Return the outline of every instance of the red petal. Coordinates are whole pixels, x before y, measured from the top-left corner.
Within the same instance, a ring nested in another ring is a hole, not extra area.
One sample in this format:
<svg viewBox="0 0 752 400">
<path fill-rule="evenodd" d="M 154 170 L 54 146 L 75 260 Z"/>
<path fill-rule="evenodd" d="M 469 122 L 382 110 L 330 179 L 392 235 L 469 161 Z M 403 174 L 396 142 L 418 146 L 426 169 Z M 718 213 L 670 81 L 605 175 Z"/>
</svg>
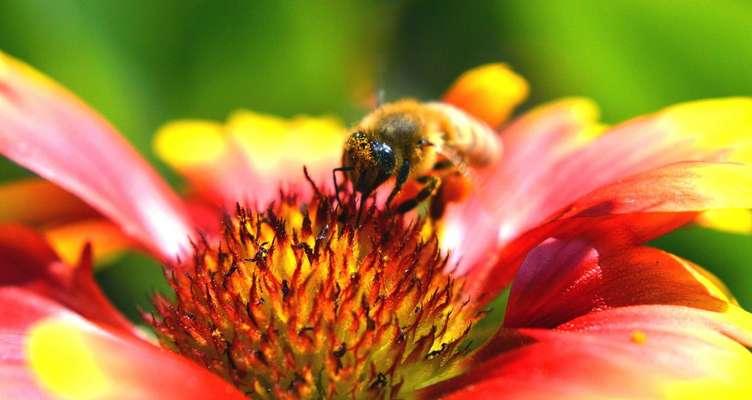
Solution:
<svg viewBox="0 0 752 400">
<path fill-rule="evenodd" d="M 13 225 L 0 225 L 0 287 L 21 287 L 40 295 L 55 300 L 91 320 L 128 333 L 135 333 L 135 328 L 107 300 L 93 279 L 91 267 L 91 247 L 86 247 L 77 266 L 67 265 L 62 262 L 41 236 L 28 229 Z"/>
<path fill-rule="evenodd" d="M 691 395 L 700 398 L 745 398 L 752 390 L 752 357 L 745 347 L 749 345 L 750 315 L 743 315 L 744 336 L 739 334 L 741 326 L 724 320 L 719 314 L 689 308 L 672 306 L 638 306 L 593 313 L 557 330 L 525 330 L 511 333 L 492 345 L 503 351 L 510 346 L 522 346 L 494 356 L 492 351 L 476 354 L 476 364 L 464 375 L 428 388 L 422 394 L 424 398 L 446 398 L 451 399 L 484 398 L 543 399 L 552 398 L 686 398 Z"/>
<path fill-rule="evenodd" d="M 11 399 L 40 399 L 51 398 L 37 383 L 33 373 L 27 369 L 25 353 L 25 332 L 34 321 L 55 313 L 60 307 L 54 303 L 48 302 L 29 292 L 21 290 L 0 287 L 0 301 L 3 311 L 0 315 L 0 397 Z"/>
<path fill-rule="evenodd" d="M 715 311 L 725 311 L 729 300 L 714 283 L 704 278 L 699 267 L 670 254 L 654 248 L 640 247 L 614 253 L 600 253 L 583 240 L 563 240 L 549 239 L 531 251 L 516 276 L 512 285 L 504 326 L 512 328 L 527 327 L 551 328 L 593 311 L 633 305 L 650 304 L 678 305 Z"/>
<path fill-rule="evenodd" d="M 582 132 L 597 130 L 596 115 L 592 104 L 574 101 L 556 103 L 524 115 L 504 131 L 505 157 L 496 169 L 481 172 L 480 183 L 470 199 L 455 210 L 449 210 L 447 225 L 447 245 L 464 265 L 459 271 L 489 267 L 484 262 L 487 256 L 535 226 L 539 225 L 594 190 L 624 178 L 682 161 L 714 161 L 727 157 L 738 159 L 742 153 L 733 149 L 747 149 L 752 105 L 750 99 L 722 99 L 675 106 L 652 115 L 626 122 L 594 140 L 583 139 Z M 692 211 L 717 207 L 732 207 L 749 192 L 737 183 L 702 178 L 695 181 L 687 173 L 680 183 L 688 185 L 681 188 L 669 181 L 677 176 L 664 175 L 662 180 L 658 175 L 664 172 L 644 178 L 658 179 L 664 187 L 658 194 L 677 196 L 663 207 L 649 207 L 656 197 L 643 196 L 633 205 L 646 211 Z M 724 202 L 702 202 L 701 190 L 722 189 L 728 196 L 733 188 L 739 198 Z M 642 187 L 647 189 L 651 182 L 645 179 Z M 728 127 L 730 134 L 724 134 L 723 126 Z M 689 200 L 691 196 L 693 204 L 681 204 Z M 630 194 L 629 190 L 621 190 L 621 194 Z"/>
<path fill-rule="evenodd" d="M 678 163 L 630 177 L 592 192 L 555 217 L 553 221 L 527 233 L 510 243 L 502 250 L 498 259 L 487 257 L 482 263 L 474 265 L 470 275 L 474 285 L 486 284 L 486 288 L 474 290 L 491 296 L 506 285 L 511 279 L 525 254 L 540 242 L 550 237 L 566 237 L 583 236 L 592 241 L 613 247 L 643 243 L 694 219 L 694 212 L 718 208 L 752 208 L 752 168 L 746 165 L 718 163 Z M 493 252 L 493 247 L 487 244 L 487 252 Z"/>
<path fill-rule="evenodd" d="M 546 239 L 554 237 L 561 240 L 586 240 L 593 247 L 600 251 L 606 249 L 610 252 L 645 243 L 692 221 L 697 213 L 637 213 L 634 214 L 611 215 L 595 217 L 578 217 L 552 221 L 523 235 L 486 259 L 483 264 L 478 264 L 469 272 L 467 290 L 471 293 L 475 293 L 486 299 L 492 298 L 511 282 L 528 253 Z"/>
<path fill-rule="evenodd" d="M 169 259 L 188 247 L 188 238 L 192 231 L 182 210 L 180 201 L 166 184 L 127 142 L 104 120 L 71 94 L 29 67 L 5 55 L 0 54 L 0 152 L 9 158 L 80 197 L 93 207 L 121 225 L 124 231 L 157 253 Z"/>
<path fill-rule="evenodd" d="M 501 394 L 510 398 L 655 397 L 683 397 L 698 390 L 705 397 L 726 397 L 750 392 L 752 372 L 752 357 L 745 347 L 752 344 L 752 315 L 734 305 L 725 288 L 712 276 L 697 266 L 660 250 L 644 247 L 626 249 L 622 246 L 608 247 L 609 241 L 600 242 L 600 252 L 585 235 L 567 239 L 549 239 L 529 252 L 513 283 L 503 329 L 473 356 L 473 365 L 467 374 L 436 385 L 424 393 L 428 398 L 451 392 L 450 398 Z"/>
<path fill-rule="evenodd" d="M 628 177 L 617 182 L 600 188 L 590 193 L 575 203 L 562 215 L 557 218 L 563 219 L 573 216 L 592 216 L 641 212 L 674 212 L 701 211 L 709 209 L 738 208 L 752 208 L 752 167 L 740 164 L 685 162 L 671 165 Z"/>
<path fill-rule="evenodd" d="M 476 188 L 468 199 L 460 205 L 448 208 L 445 220 L 445 233 L 442 239 L 443 245 L 451 250 L 456 259 L 463 259 L 458 272 L 464 272 L 486 258 L 488 253 L 544 220 L 548 216 L 568 204 L 551 204 L 547 199 L 551 191 L 558 190 L 546 184 L 554 173 L 556 166 L 581 144 L 580 134 L 594 125 L 597 115 L 594 105 L 586 100 L 575 99 L 562 101 L 541 107 L 522 116 L 502 131 L 505 153 L 499 164 L 492 169 L 478 171 Z"/>
<path fill-rule="evenodd" d="M 185 359 L 133 337 L 105 331 L 52 302 L 25 290 L 13 288 L 0 288 L 0 304 L 6 312 L 0 315 L 0 373 L 0 398 L 30 398 L 25 396 L 62 398 L 173 399 L 202 398 L 245 399 L 243 395 L 217 376 Z"/>
</svg>

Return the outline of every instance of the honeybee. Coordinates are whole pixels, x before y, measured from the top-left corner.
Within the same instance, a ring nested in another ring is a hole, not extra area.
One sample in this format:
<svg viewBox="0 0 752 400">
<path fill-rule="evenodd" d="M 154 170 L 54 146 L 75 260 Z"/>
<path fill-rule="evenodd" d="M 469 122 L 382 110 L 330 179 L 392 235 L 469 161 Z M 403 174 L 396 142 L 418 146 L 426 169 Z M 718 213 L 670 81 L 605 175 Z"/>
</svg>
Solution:
<svg viewBox="0 0 752 400">
<path fill-rule="evenodd" d="M 439 102 L 420 102 L 408 99 L 382 105 L 362 119 L 354 128 L 345 143 L 342 158 L 342 166 L 333 172 L 343 171 L 361 197 L 361 208 L 372 192 L 391 178 L 395 178 L 395 184 L 386 202 L 387 208 L 406 184 L 417 184 L 417 191 L 412 197 L 402 200 L 395 208 L 396 212 L 403 213 L 411 210 L 427 199 L 431 200 L 430 215 L 434 218 L 440 217 L 447 203 L 463 196 L 465 188 L 469 188 L 469 168 L 482 168 L 490 166 L 501 157 L 502 143 L 492 128 L 452 105 Z"/>
</svg>

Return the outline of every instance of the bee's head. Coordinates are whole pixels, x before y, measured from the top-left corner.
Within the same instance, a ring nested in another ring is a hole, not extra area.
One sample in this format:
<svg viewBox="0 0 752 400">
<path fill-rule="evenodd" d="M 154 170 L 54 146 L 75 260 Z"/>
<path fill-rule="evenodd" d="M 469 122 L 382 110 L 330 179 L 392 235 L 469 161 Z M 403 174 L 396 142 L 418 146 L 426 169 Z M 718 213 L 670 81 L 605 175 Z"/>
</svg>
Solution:
<svg viewBox="0 0 752 400">
<path fill-rule="evenodd" d="M 348 167 L 348 175 L 356 191 L 367 195 L 388 179 L 393 174 L 395 167 L 395 153 L 390 145 L 362 131 L 356 131 L 350 135 L 345 145 L 343 155 L 343 166 Z"/>
</svg>

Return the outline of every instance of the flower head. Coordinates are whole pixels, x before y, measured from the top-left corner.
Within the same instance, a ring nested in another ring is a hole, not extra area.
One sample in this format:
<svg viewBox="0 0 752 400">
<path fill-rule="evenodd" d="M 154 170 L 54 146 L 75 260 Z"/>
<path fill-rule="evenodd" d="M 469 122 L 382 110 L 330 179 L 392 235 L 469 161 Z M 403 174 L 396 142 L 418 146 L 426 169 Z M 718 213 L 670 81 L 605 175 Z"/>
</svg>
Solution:
<svg viewBox="0 0 752 400">
<path fill-rule="evenodd" d="M 148 317 L 165 345 L 213 370 L 253 397 L 296 398 L 349 396 L 360 398 L 406 395 L 436 376 L 447 374 L 467 350 L 463 341 L 480 310 L 462 290 L 462 281 L 444 273 L 448 259 L 440 253 L 437 237 L 427 237 L 424 223 L 405 225 L 401 219 L 386 215 L 383 211 L 373 209 L 360 224 L 355 224 L 355 203 L 346 201 L 342 209 L 329 197 L 316 196 L 301 212 L 295 199 L 283 199 L 261 214 L 238 207 L 234 216 L 225 219 L 223 238 L 217 247 L 202 240 L 181 274 L 170 273 L 170 281 L 178 296 L 175 303 L 160 297 L 157 301 L 157 315 Z"/>
<path fill-rule="evenodd" d="M 743 214 L 752 204 L 752 169 L 747 165 L 752 125 L 752 100 L 743 98 L 701 101 L 677 106 L 609 128 L 597 123 L 595 107 L 588 100 L 570 99 L 543 106 L 500 126 L 504 152 L 496 166 L 474 172 L 474 188 L 465 199 L 451 204 L 440 221 L 393 214 L 374 201 L 359 219 L 359 203 L 348 192 L 337 202 L 327 182 L 339 159 L 345 130 L 334 120 L 302 117 L 290 121 L 246 112 L 235 113 L 227 124 L 196 120 L 171 123 L 159 132 L 155 146 L 160 156 L 189 178 L 189 195 L 179 198 L 107 124 L 66 91 L 15 59 L 3 55 L 0 59 L 0 152 L 58 186 L 37 182 L 4 187 L 8 200 L 29 199 L 17 220 L 42 230 L 46 237 L 19 225 L 0 225 L 0 303 L 7 313 L 0 317 L 0 391 L 5 397 L 140 398 L 331 398 L 468 398 L 475 396 L 534 398 L 748 396 L 752 374 L 752 320 L 717 279 L 697 265 L 643 243 L 694 220 L 717 225 L 721 209 Z M 157 333 L 161 348 L 142 335 L 109 304 L 91 278 L 92 251 L 112 251 L 137 245 L 162 261 L 176 298 L 155 297 L 156 313 L 144 316 Z M 491 65 L 464 74 L 443 100 L 490 124 L 501 124 L 528 91 L 525 82 L 505 66 Z M 492 301 L 508 291 L 503 322 L 482 318 Z M 43 206 L 40 194 L 58 205 L 51 210 Z"/>
</svg>

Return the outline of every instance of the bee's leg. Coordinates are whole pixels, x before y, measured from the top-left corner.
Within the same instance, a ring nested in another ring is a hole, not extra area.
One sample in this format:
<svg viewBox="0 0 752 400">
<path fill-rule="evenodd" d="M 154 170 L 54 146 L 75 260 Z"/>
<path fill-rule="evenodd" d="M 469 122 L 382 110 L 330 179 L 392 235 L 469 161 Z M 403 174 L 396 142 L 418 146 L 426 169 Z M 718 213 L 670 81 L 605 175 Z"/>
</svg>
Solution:
<svg viewBox="0 0 752 400">
<path fill-rule="evenodd" d="M 396 212 L 403 213 L 410 211 L 432 195 L 440 185 L 441 181 L 440 177 L 430 175 L 419 178 L 421 180 L 425 180 L 425 185 L 416 195 L 416 196 L 401 203 L 396 208 Z"/>
<path fill-rule="evenodd" d="M 334 168 L 332 171 L 332 176 L 335 192 L 335 196 L 336 200 L 340 207 L 341 208 L 343 208 L 340 198 L 340 192 L 341 188 L 337 180 L 337 178 L 336 173 L 341 171 L 342 172 L 347 172 L 352 170 L 354 168 L 346 166 L 341 166 L 343 167 Z"/>
<path fill-rule="evenodd" d="M 446 209 L 447 202 L 445 201 L 444 194 L 445 186 L 442 181 L 442 184 L 436 189 L 436 194 L 431 200 L 429 211 L 430 218 L 434 220 L 439 220 L 443 215 Z"/>
<path fill-rule="evenodd" d="M 401 166 L 396 178 L 396 182 L 394 187 L 388 197 L 385 204 L 385 208 L 389 208 L 394 198 L 400 191 L 407 180 L 410 170 L 410 166 L 409 161 L 405 160 Z"/>
<path fill-rule="evenodd" d="M 444 194 L 446 183 L 443 179 L 441 183 L 437 188 L 434 196 L 431 200 L 429 211 L 430 217 L 434 220 L 438 220 L 443 214 L 446 208 L 447 203 L 444 198 Z M 444 159 L 439 161 L 434 165 L 433 170 L 437 172 L 442 173 L 455 167 L 455 163 L 448 159 Z"/>
</svg>

